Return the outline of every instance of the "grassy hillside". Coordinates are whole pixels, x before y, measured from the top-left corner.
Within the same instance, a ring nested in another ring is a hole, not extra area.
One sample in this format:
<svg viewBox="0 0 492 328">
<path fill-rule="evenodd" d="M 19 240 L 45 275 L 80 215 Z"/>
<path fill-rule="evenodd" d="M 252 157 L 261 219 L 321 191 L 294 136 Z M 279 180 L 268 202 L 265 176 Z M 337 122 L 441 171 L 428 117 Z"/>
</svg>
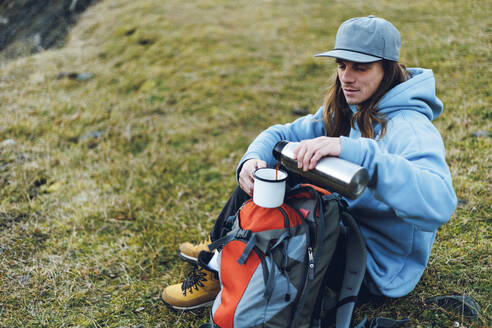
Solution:
<svg viewBox="0 0 492 328">
<path fill-rule="evenodd" d="M 88 9 L 72 31 L 65 47 L 0 65 L 0 313 L 0 327 L 189 327 L 207 321 L 208 311 L 185 313 L 169 311 L 158 298 L 163 286 L 180 281 L 190 268 L 177 259 L 176 246 L 183 240 L 199 241 L 205 237 L 235 184 L 234 172 L 237 163 L 253 137 L 270 124 L 295 120 L 297 111 L 314 112 L 320 105 L 336 67 L 331 59 L 313 58 L 313 54 L 332 48 L 338 24 L 351 17 L 373 14 L 391 20 L 402 33 L 402 64 L 432 68 L 437 78 L 438 95 L 446 105 L 443 115 L 434 122 L 443 136 L 459 202 L 451 221 L 439 230 L 429 265 L 417 289 L 402 299 L 364 306 L 354 314 L 357 321 L 364 316 L 412 317 L 412 327 L 452 327 L 456 321 L 467 327 L 488 327 L 492 324 L 491 241 L 492 197 L 490 193 L 492 153 L 491 148 L 492 115 L 490 110 L 491 6 L 486 0 L 466 1 L 325 1 L 260 0 L 242 1 L 206 0 L 199 1 L 103 0 Z M 472 321 L 459 315 L 423 304 L 426 297 L 445 294 L 472 295 L 482 306 L 480 319 Z"/>
</svg>

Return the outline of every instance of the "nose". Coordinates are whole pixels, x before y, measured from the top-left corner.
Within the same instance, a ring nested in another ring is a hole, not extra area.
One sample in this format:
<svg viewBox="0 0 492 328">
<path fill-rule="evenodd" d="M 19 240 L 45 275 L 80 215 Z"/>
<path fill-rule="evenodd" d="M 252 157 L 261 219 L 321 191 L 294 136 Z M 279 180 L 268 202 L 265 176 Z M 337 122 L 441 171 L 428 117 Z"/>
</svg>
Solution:
<svg viewBox="0 0 492 328">
<path fill-rule="evenodd" d="M 351 67 L 347 65 L 344 70 L 339 71 L 339 75 L 340 81 L 344 84 L 349 84 L 355 82 L 355 76 L 353 71 L 352 71 Z"/>
</svg>

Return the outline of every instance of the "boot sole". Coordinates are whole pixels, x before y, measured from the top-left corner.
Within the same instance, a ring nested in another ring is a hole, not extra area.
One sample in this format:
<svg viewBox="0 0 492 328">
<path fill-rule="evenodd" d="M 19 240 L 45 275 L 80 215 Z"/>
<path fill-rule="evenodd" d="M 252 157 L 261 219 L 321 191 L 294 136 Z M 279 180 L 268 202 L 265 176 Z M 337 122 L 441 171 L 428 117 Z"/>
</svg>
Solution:
<svg viewBox="0 0 492 328">
<path fill-rule="evenodd" d="M 162 302 L 168 307 L 174 310 L 178 310 L 185 311 L 194 310 L 206 307 L 211 307 L 213 304 L 214 300 L 213 300 L 203 303 L 193 306 L 184 307 L 176 306 L 170 304 L 165 301 L 161 298 Z"/>
</svg>

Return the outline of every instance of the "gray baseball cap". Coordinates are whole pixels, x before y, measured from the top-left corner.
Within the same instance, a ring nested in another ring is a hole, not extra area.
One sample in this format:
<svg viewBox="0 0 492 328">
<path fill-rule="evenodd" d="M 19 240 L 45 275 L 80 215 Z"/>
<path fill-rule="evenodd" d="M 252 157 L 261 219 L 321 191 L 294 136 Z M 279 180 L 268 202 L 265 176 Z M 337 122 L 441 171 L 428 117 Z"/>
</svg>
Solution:
<svg viewBox="0 0 492 328">
<path fill-rule="evenodd" d="M 362 63 L 378 61 L 384 59 L 394 61 L 399 61 L 401 41 L 399 31 L 387 20 L 370 15 L 366 17 L 351 18 L 340 25 L 336 36 L 335 49 L 315 55 L 315 57 L 332 57 Z"/>
</svg>

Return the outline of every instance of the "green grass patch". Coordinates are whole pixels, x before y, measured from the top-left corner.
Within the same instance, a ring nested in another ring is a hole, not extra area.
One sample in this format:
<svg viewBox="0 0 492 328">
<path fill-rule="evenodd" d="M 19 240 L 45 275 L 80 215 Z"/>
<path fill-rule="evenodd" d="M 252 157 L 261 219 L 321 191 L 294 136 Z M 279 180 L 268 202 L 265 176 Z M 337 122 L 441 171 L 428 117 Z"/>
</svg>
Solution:
<svg viewBox="0 0 492 328">
<path fill-rule="evenodd" d="M 205 238 L 235 185 L 235 167 L 250 142 L 264 127 L 298 118 L 297 110 L 317 111 L 336 71 L 333 61 L 312 56 L 333 47 L 337 27 L 347 18 L 372 14 L 387 18 L 398 27 L 403 38 L 401 62 L 410 67 L 421 66 L 435 70 L 439 96 L 446 106 L 443 115 L 435 122 L 445 141 L 449 165 L 460 204 L 450 221 L 439 230 L 429 265 L 416 289 L 404 298 L 366 305 L 355 312 L 355 321 L 370 316 L 411 317 L 413 327 L 453 327 L 457 321 L 461 327 L 488 327 L 492 324 L 491 239 L 492 198 L 490 194 L 492 153 L 490 101 L 490 4 L 486 1 L 303 1 L 127 1 L 102 0 L 88 9 L 71 32 L 65 47 L 0 64 L 0 199 L 0 327 L 194 327 L 208 319 L 208 311 L 174 312 L 163 305 L 159 296 L 164 286 L 181 281 L 191 268 L 175 256 L 180 241 L 199 241 Z M 481 315 L 476 321 L 424 304 L 424 298 L 444 294 L 470 295 L 481 305 Z M 92 78 L 81 81 L 67 77 L 69 73 L 92 72 Z"/>
</svg>

